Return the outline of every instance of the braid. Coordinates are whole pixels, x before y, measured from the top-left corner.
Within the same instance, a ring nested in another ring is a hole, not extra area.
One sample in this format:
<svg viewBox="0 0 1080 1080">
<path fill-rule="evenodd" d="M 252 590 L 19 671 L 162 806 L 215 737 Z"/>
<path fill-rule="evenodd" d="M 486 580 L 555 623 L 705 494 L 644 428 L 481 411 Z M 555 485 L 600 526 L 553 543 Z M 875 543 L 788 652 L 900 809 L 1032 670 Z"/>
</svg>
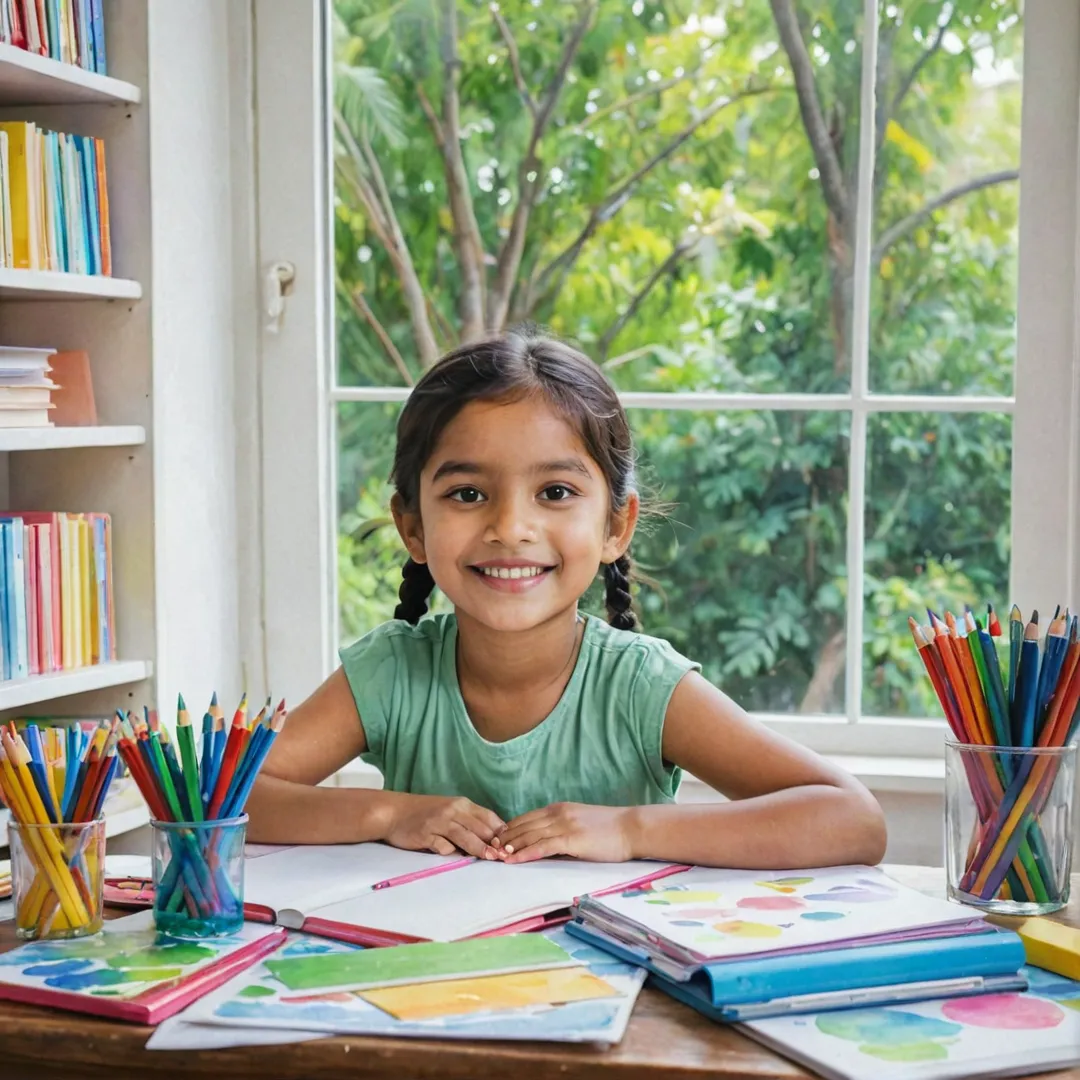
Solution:
<svg viewBox="0 0 1080 1080">
<path fill-rule="evenodd" d="M 638 627 L 638 622 L 634 611 L 630 587 L 632 571 L 632 565 L 629 553 L 625 553 L 613 562 L 604 565 L 605 599 L 609 624 L 618 629 L 635 631 Z"/>
<path fill-rule="evenodd" d="M 415 625 L 427 611 L 427 600 L 435 584 L 428 567 L 426 563 L 418 563 L 409 557 L 402 569 L 402 581 L 399 591 L 399 603 L 395 609 L 394 618 L 404 620 Z"/>
</svg>

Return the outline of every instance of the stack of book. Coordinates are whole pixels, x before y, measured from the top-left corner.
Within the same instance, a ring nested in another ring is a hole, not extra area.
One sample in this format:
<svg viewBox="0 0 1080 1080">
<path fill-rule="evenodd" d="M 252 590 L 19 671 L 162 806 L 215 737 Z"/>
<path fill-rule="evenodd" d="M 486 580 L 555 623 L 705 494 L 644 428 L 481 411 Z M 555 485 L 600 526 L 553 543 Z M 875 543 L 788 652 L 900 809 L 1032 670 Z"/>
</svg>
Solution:
<svg viewBox="0 0 1080 1080">
<path fill-rule="evenodd" d="M 0 123 L 0 209 L 2 216 L 2 265 L 6 267 L 108 276 L 112 273 L 111 244 L 104 142 L 93 137 L 45 131 L 32 122 L 10 121 Z"/>
<path fill-rule="evenodd" d="M 116 660 L 113 587 L 111 518 L 107 514 L 34 512 L 8 514 L 0 518 L 0 656 L 4 681 Z"/>
<path fill-rule="evenodd" d="M 106 49 L 103 14 L 103 0 L 0 0 L 0 38 L 4 42 L 40 55 L 77 66 L 102 75 L 106 74 Z"/>
<path fill-rule="evenodd" d="M 984 915 L 907 889 L 875 868 L 847 866 L 782 873 L 697 868 L 643 888 L 580 899 L 568 932 L 650 970 L 655 986 L 717 1021 L 748 1021 L 777 1016 L 1024 989 L 1024 949 L 1018 935 L 992 927 Z"/>
<path fill-rule="evenodd" d="M 51 426 L 50 411 L 53 407 L 51 395 L 56 386 L 49 376 L 50 372 L 49 358 L 53 351 L 48 349 L 27 349 L 15 347 L 0 347 L 0 428 L 44 427 Z"/>
</svg>

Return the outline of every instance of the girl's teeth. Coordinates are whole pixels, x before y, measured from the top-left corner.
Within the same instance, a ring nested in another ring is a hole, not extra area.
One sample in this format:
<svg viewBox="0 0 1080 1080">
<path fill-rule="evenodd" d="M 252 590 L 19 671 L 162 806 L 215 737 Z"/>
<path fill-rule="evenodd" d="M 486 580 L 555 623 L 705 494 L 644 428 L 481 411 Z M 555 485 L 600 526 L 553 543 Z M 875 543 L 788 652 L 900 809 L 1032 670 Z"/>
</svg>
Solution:
<svg viewBox="0 0 1080 1080">
<path fill-rule="evenodd" d="M 482 567 L 481 571 L 484 575 L 504 579 L 513 579 L 533 577 L 543 572 L 543 567 L 532 566 L 530 567 Z"/>
</svg>

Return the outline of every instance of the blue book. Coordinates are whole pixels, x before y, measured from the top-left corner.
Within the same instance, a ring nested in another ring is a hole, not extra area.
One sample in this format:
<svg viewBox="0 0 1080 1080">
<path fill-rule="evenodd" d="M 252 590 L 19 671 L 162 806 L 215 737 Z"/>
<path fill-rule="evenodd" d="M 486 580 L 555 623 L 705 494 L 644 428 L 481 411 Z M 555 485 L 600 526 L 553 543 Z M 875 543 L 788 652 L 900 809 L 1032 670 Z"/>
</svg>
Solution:
<svg viewBox="0 0 1080 1080">
<path fill-rule="evenodd" d="M 24 543 L 25 529 L 21 518 L 13 518 L 8 521 L 11 539 L 11 603 L 14 613 L 13 677 L 21 679 L 29 677 L 29 644 L 27 627 L 25 561 Z"/>
<path fill-rule="evenodd" d="M 54 228 L 57 240 L 58 267 L 61 272 L 67 272 L 70 268 L 69 240 L 64 211 L 64 176 L 60 152 L 59 137 L 56 132 L 47 132 L 46 137 L 47 149 L 51 160 L 55 187 L 51 194 L 54 222 Z"/>
<path fill-rule="evenodd" d="M 1017 933 L 999 930 L 948 937 L 828 949 L 816 952 L 718 961 L 690 970 L 688 980 L 680 981 L 660 972 L 646 952 L 575 920 L 566 927 L 570 934 L 650 971 L 653 985 L 718 1022 L 731 1022 L 808 1012 L 985 992 L 1024 989 L 1027 981 L 1018 973 L 1025 960 L 1023 944 Z"/>
<path fill-rule="evenodd" d="M 96 170 L 93 139 L 86 136 L 76 137 L 76 145 L 82 172 L 83 188 L 82 209 L 85 226 L 85 232 L 87 255 L 87 274 L 100 275 L 102 271 L 101 259 L 100 226 L 98 212 Z"/>
<path fill-rule="evenodd" d="M 90 0 L 92 37 L 94 64 L 94 70 L 98 73 L 103 75 L 107 74 L 106 65 L 106 59 L 105 36 L 102 0 Z"/>
<path fill-rule="evenodd" d="M 13 666 L 11 662 L 11 637 L 8 621 L 8 613 L 10 608 L 8 583 L 10 579 L 7 555 L 9 526 L 5 523 L 0 521 L 0 638 L 0 665 L 2 665 L 2 678 L 9 681 L 12 677 Z"/>
</svg>

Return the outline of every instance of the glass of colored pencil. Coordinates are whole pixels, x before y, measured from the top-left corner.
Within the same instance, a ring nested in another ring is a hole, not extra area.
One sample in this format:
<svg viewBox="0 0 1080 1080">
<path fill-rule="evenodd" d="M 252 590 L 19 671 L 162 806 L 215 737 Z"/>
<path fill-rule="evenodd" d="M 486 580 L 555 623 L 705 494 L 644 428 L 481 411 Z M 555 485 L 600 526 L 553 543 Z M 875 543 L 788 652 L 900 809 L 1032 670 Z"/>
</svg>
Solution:
<svg viewBox="0 0 1080 1080">
<path fill-rule="evenodd" d="M 80 937 L 98 932 L 102 925 L 105 836 L 105 822 L 100 813 L 117 768 L 116 727 L 97 727 L 90 735 L 78 725 L 40 729 L 35 723 L 26 724 L 21 731 L 12 723 L 0 729 L 0 795 L 12 814 L 9 836 L 17 937 L 25 940 Z"/>
<path fill-rule="evenodd" d="M 953 736 L 946 744 L 946 864 L 950 897 L 988 910 L 1025 915 L 1051 912 L 1065 906 L 1069 899 L 1077 730 L 1080 719 L 1080 634 L 1077 617 L 1057 610 L 1040 644 L 1038 612 L 1025 624 L 1018 608 L 1011 609 L 1007 647 L 993 607 L 989 605 L 985 624 L 968 608 L 962 617 L 930 612 L 927 626 L 909 618 L 909 626 Z"/>
<path fill-rule="evenodd" d="M 287 717 L 284 702 L 271 712 L 269 702 L 255 717 L 249 717 L 245 695 L 228 726 L 214 694 L 202 726 L 201 752 L 197 752 L 194 730 L 183 697 L 179 697 L 175 732 L 177 751 L 166 727 L 148 710 L 141 719 L 130 713 L 121 719 L 118 748 L 150 808 L 154 836 L 152 854 L 155 926 L 173 936 L 203 938 L 234 933 L 243 921 L 243 852 L 247 819 L 243 809 L 264 760 Z"/>
</svg>

